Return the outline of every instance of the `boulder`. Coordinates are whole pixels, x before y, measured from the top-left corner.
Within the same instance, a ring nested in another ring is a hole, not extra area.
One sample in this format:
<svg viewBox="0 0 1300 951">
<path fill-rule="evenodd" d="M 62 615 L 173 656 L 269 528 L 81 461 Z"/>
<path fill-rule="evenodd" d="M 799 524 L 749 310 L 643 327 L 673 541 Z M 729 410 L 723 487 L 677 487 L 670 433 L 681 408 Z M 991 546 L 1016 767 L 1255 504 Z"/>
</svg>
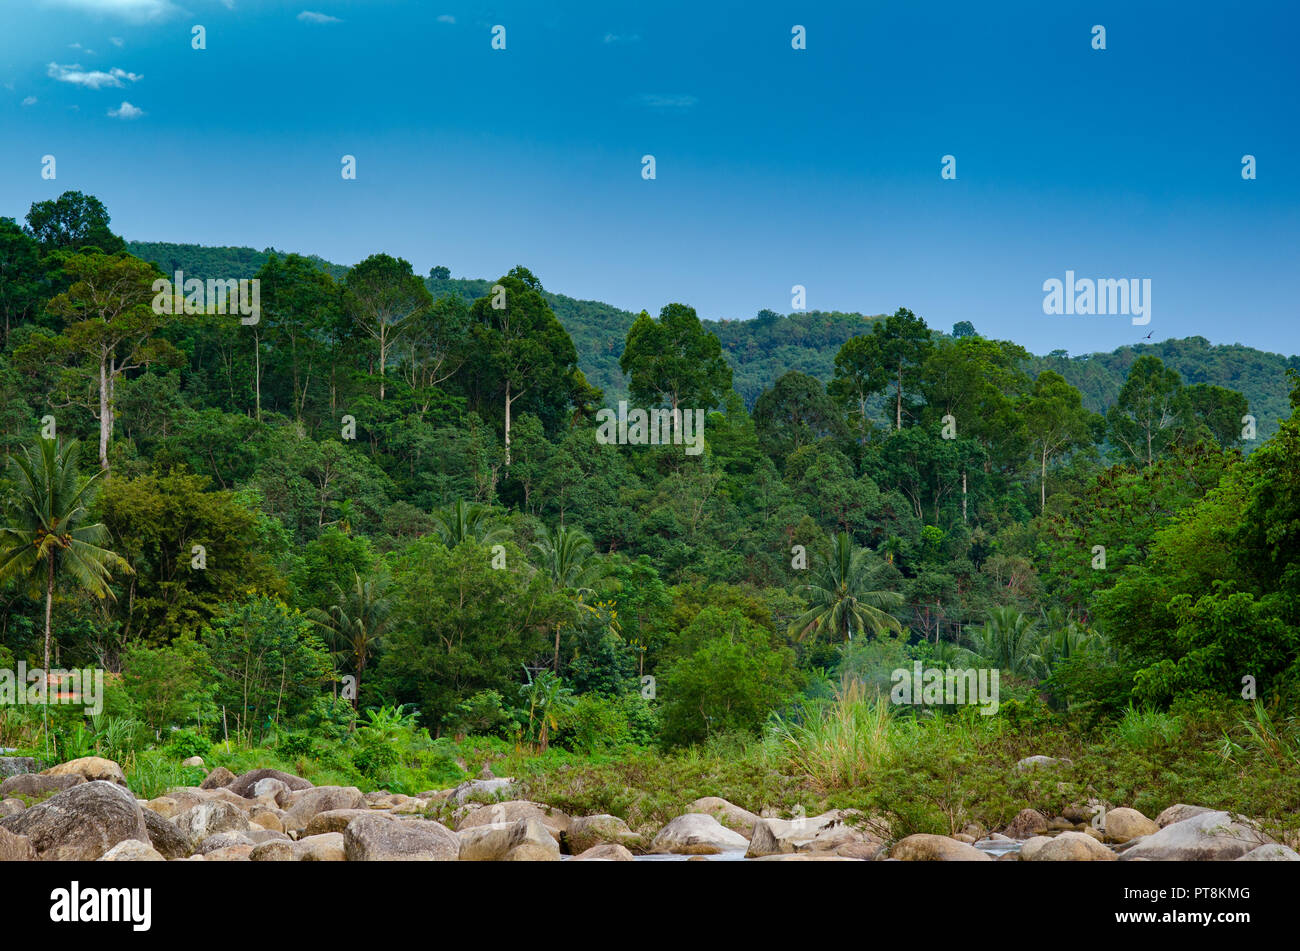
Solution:
<svg viewBox="0 0 1300 951">
<path fill-rule="evenodd" d="M 396 815 L 422 815 L 427 812 L 430 804 L 428 800 L 407 797 L 404 801 L 392 807 L 392 813 Z"/>
<path fill-rule="evenodd" d="M 207 855 L 219 850 L 246 845 L 253 845 L 257 844 L 243 832 L 235 831 L 227 831 L 215 833 L 206 837 L 194 850 L 199 854 Z"/>
<path fill-rule="evenodd" d="M 150 801 L 149 807 L 165 817 L 171 819 L 192 807 L 209 799 L 209 794 L 198 787 L 173 787 L 167 791 L 165 795 Z"/>
<path fill-rule="evenodd" d="M 63 791 L 85 782 L 84 778 L 76 774 L 58 775 L 36 774 L 21 774 L 9 778 L 0 783 L 0 797 L 24 796 L 30 798 L 40 798 Z"/>
<path fill-rule="evenodd" d="M 269 830 L 254 826 L 247 833 L 242 833 L 247 839 L 255 844 L 259 844 L 270 841 L 292 841 L 288 835 L 282 832 Z"/>
<path fill-rule="evenodd" d="M 150 808 L 146 807 L 142 809 L 150 845 L 165 858 L 169 860 L 188 857 L 193 851 L 187 839 L 174 824 Z"/>
<path fill-rule="evenodd" d="M 658 833 L 651 845 L 651 852 L 693 855 L 706 855 L 748 848 L 749 842 L 744 836 L 725 827 L 710 815 L 699 813 L 687 813 L 671 821 Z"/>
<path fill-rule="evenodd" d="M 1113 861 L 1117 858 L 1116 854 L 1092 837 L 1084 833 L 1075 831 L 1067 831 L 1049 839 L 1031 852 L 1030 856 L 1025 856 L 1023 847 L 1021 856 L 1022 860 L 1035 861 Z"/>
<path fill-rule="evenodd" d="M 18 835 L 0 827 L 0 862 L 31 861 L 37 861 L 37 856 L 29 838 L 24 835 Z"/>
<path fill-rule="evenodd" d="M 528 819 L 536 819 L 546 826 L 553 837 L 560 840 L 565 831 L 569 828 L 572 821 L 567 814 L 546 805 L 526 800 L 513 800 L 493 804 L 473 807 L 460 818 L 454 827 L 458 832 L 475 826 L 516 822 Z"/>
<path fill-rule="evenodd" d="M 278 770 L 267 768 L 261 768 L 249 771 L 236 778 L 232 777 L 229 783 L 225 785 L 238 795 L 248 798 L 252 798 L 258 794 L 254 790 L 258 783 L 267 779 L 273 779 L 283 783 L 291 791 L 298 791 L 312 788 L 313 784 L 304 778 Z"/>
<path fill-rule="evenodd" d="M 31 757 L 16 757 L 2 756 L 0 760 L 0 780 L 23 774 L 37 773 L 37 761 Z"/>
<path fill-rule="evenodd" d="M 23 800 L 16 798 L 7 798 L 0 800 L 0 818 L 15 815 L 25 809 L 26 805 Z"/>
<path fill-rule="evenodd" d="M 321 786 L 298 791 L 293 794 L 293 801 L 284 819 L 285 831 L 300 831 L 305 829 L 311 818 L 320 813 L 340 809 L 365 809 L 365 799 L 357 787 Z"/>
<path fill-rule="evenodd" d="M 17 815 L 0 820 L 0 826 L 14 833 L 28 837 L 39 858 L 46 860 L 94 861 L 121 841 L 129 839 L 149 842 L 142 809 L 127 789 L 113 782 L 97 780 L 78 784 Z"/>
<path fill-rule="evenodd" d="M 991 856 L 969 844 L 964 843 L 947 836 L 927 834 L 915 834 L 904 838 L 894 845 L 890 853 L 890 857 L 904 861 L 992 861 Z"/>
<path fill-rule="evenodd" d="M 1043 755 L 1036 755 L 1023 758 L 1016 763 L 1014 769 L 1019 772 L 1032 769 L 1056 766 L 1061 765 L 1070 765 L 1070 760 L 1061 758 L 1060 759 Z"/>
<path fill-rule="evenodd" d="M 298 860 L 308 862 L 346 861 L 344 833 L 333 832 L 303 838 L 294 843 Z"/>
<path fill-rule="evenodd" d="M 185 811 L 177 800 L 167 795 L 146 801 L 144 808 L 148 809 L 161 816 L 165 819 L 169 819 Z"/>
<path fill-rule="evenodd" d="M 1003 832 L 1012 839 L 1027 839 L 1041 835 L 1048 830 L 1049 824 L 1046 816 L 1034 809 L 1027 808 L 1020 811 Z"/>
<path fill-rule="evenodd" d="M 1223 861 L 1236 859 L 1262 845 L 1268 844 L 1272 841 L 1245 818 L 1225 812 L 1214 811 L 1198 814 L 1167 825 L 1156 832 L 1143 838 L 1120 856 L 1121 860 L 1181 861 L 1198 860 L 1214 860 Z"/>
<path fill-rule="evenodd" d="M 818 834 L 834 827 L 844 828 L 838 821 L 838 814 L 830 813 L 823 816 L 798 818 L 787 820 L 772 818 L 759 819 L 754 826 L 754 830 L 747 848 L 746 857 L 752 858 L 777 854 L 787 854 L 808 850 Z"/>
<path fill-rule="evenodd" d="M 226 787 L 237 778 L 227 767 L 219 766 L 212 770 L 202 782 L 199 787 L 204 790 L 212 790 Z"/>
<path fill-rule="evenodd" d="M 138 861 L 166 861 L 164 856 L 147 843 L 133 840 L 123 840 L 103 855 L 97 860 L 106 862 L 111 861 L 117 862 Z"/>
<path fill-rule="evenodd" d="M 228 803 L 246 814 L 250 812 L 256 802 L 237 795 L 225 787 L 220 787 L 203 792 L 203 802 L 218 801 Z"/>
<path fill-rule="evenodd" d="M 403 820 L 372 813 L 352 819 L 343 834 L 345 856 L 348 861 L 457 861 L 460 850 L 460 841 L 456 834 L 438 822 L 421 819 Z"/>
<path fill-rule="evenodd" d="M 201 756 L 195 755 L 183 760 L 181 765 L 184 767 L 204 767 L 205 763 Z"/>
<path fill-rule="evenodd" d="M 261 806 L 250 811 L 249 818 L 251 824 L 264 829 L 281 833 L 285 833 L 284 820 L 286 814 L 279 810 Z"/>
<path fill-rule="evenodd" d="M 197 854 L 193 857 L 200 857 L 207 861 L 250 861 L 251 852 L 254 847 L 251 843 L 246 844 L 234 845 L 212 851 L 205 854 Z"/>
<path fill-rule="evenodd" d="M 535 818 L 509 823 L 476 826 L 457 833 L 459 840 L 459 858 L 463 861 L 560 861 L 560 851 L 558 843 L 542 823 Z"/>
<path fill-rule="evenodd" d="M 247 816 L 244 812 L 229 803 L 217 800 L 197 804 L 175 818 L 173 822 L 192 850 L 197 851 L 200 843 L 215 833 L 231 831 L 241 832 L 248 831 L 250 826 Z"/>
<path fill-rule="evenodd" d="M 343 833 L 351 821 L 359 816 L 375 814 L 369 809 L 336 809 L 318 813 L 310 819 L 301 834 L 305 837 L 331 832 Z"/>
<path fill-rule="evenodd" d="M 113 761 L 102 757 L 89 756 L 59 764 L 45 771 L 46 775 L 57 776 L 79 775 L 85 782 L 98 781 L 108 781 L 124 787 L 127 785 L 124 773 L 120 765 Z"/>
<path fill-rule="evenodd" d="M 1136 809 L 1122 807 L 1106 811 L 1103 822 L 1105 838 L 1108 842 L 1121 843 L 1157 832 L 1160 828 L 1157 823 L 1148 818 Z"/>
<path fill-rule="evenodd" d="M 283 807 L 289 805 L 292 791 L 288 785 L 279 779 L 271 778 L 263 778 L 254 784 L 246 797 L 261 802 L 269 806 Z"/>
<path fill-rule="evenodd" d="M 1234 860 L 1237 861 L 1300 861 L 1300 853 L 1284 845 L 1273 843 L 1269 843 L 1255 848 Z"/>
<path fill-rule="evenodd" d="M 621 818 L 606 814 L 599 814 L 594 816 L 576 817 L 569 821 L 563 840 L 571 854 L 581 854 L 603 844 L 616 844 L 628 849 L 641 847 L 645 841 L 642 836 L 632 831 Z"/>
<path fill-rule="evenodd" d="M 1094 798 L 1089 798 L 1086 803 L 1074 803 L 1068 806 L 1063 810 L 1062 815 L 1068 820 L 1076 824 L 1090 823 L 1095 815 L 1110 807 L 1101 800 Z"/>
<path fill-rule="evenodd" d="M 297 844 L 287 839 L 264 842 L 256 845 L 250 853 L 250 860 L 255 862 L 262 861 L 299 861 Z"/>
<path fill-rule="evenodd" d="M 760 817 L 722 798 L 710 796 L 697 799 L 687 807 L 687 812 L 711 815 L 722 825 L 739 833 L 747 838 L 752 838 L 755 826 Z"/>
<path fill-rule="evenodd" d="M 572 861 L 635 861 L 632 853 L 625 847 L 616 843 L 604 843 L 592 847 L 573 857 Z"/>
<path fill-rule="evenodd" d="M 1030 838 L 1023 842 L 1018 854 L 1019 859 L 1023 861 L 1033 861 L 1036 852 L 1052 840 L 1050 837 L 1039 835 Z"/>
<path fill-rule="evenodd" d="M 1160 829 L 1172 824 L 1189 818 L 1216 811 L 1207 807 L 1179 803 L 1170 806 L 1160 812 L 1155 821 Z"/>
<path fill-rule="evenodd" d="M 478 779 L 465 781 L 454 788 L 450 797 L 457 804 L 461 804 L 472 798 L 494 798 L 511 793 L 515 790 L 513 778 L 501 778 L 499 779 Z"/>
</svg>

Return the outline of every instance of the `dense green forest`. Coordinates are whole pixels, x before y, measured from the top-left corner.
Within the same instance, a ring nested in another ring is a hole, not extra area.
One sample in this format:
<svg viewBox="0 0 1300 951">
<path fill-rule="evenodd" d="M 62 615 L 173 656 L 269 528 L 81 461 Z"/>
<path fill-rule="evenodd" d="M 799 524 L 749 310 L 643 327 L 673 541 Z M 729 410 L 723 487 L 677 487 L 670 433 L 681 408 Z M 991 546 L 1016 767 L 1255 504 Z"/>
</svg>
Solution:
<svg viewBox="0 0 1300 951">
<path fill-rule="evenodd" d="M 1287 359 L 1190 338 L 1083 358 L 1039 357 L 961 324 L 942 334 L 904 307 L 888 317 L 811 313 L 709 323 L 679 301 L 640 316 L 551 293 L 522 265 L 493 280 L 456 280 L 379 252 L 347 270 L 291 253 L 121 242 L 99 200 L 73 192 L 0 223 L 1 449 L 10 462 L 0 489 L 0 663 L 103 665 L 115 684 L 109 712 L 150 746 L 175 753 L 232 741 L 397 789 L 460 774 L 451 745 L 475 740 L 545 755 L 606 756 L 770 739 L 787 749 L 823 743 L 822 726 L 915 661 L 1001 670 L 1001 722 L 1048 750 L 1121 725 L 1160 766 L 1108 756 L 1131 799 L 1201 783 L 1203 798 L 1246 796 L 1262 811 L 1299 806 L 1293 780 L 1263 766 L 1279 749 L 1300 756 L 1288 721 L 1300 687 L 1300 389 Z M 680 438 L 598 440 L 599 411 L 622 398 L 639 407 L 705 411 L 703 454 L 684 453 Z M 188 277 L 260 281 L 257 320 L 182 302 L 153 285 L 179 267 Z M 101 727 L 62 717 L 45 726 L 0 710 L 0 745 L 86 748 Z M 845 781 L 801 753 L 764 770 L 832 791 Z M 943 808 L 917 800 L 910 825 L 927 828 Z M 931 796 L 914 773 L 897 795 Z M 952 752 L 911 737 L 934 763 Z M 1248 408 L 1260 417 L 1254 442 L 1242 430 Z"/>
</svg>

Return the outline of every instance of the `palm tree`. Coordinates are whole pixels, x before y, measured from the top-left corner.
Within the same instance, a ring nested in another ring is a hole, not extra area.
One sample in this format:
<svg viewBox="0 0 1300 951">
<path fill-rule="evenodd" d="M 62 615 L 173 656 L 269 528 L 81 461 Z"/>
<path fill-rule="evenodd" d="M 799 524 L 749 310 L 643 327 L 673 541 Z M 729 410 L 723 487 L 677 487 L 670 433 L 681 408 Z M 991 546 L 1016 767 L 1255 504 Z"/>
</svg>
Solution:
<svg viewBox="0 0 1300 951">
<path fill-rule="evenodd" d="M 467 503 L 461 499 L 451 504 L 437 509 L 432 512 L 435 531 L 449 550 L 466 540 L 473 540 L 483 545 L 494 545 L 508 537 L 508 532 L 500 528 L 490 528 L 488 522 L 492 514 L 491 508 L 480 503 Z"/>
<path fill-rule="evenodd" d="M 592 586 L 605 574 L 605 566 L 596 554 L 591 540 L 583 531 L 559 524 L 554 530 L 543 527 L 539 540 L 531 546 L 538 557 L 540 568 L 549 578 L 553 590 L 565 592 L 579 609 L 596 614 L 598 610 L 586 602 L 585 598 L 596 594 Z M 564 623 L 560 622 L 556 628 L 554 670 L 558 672 L 561 633 Z"/>
<path fill-rule="evenodd" d="M 1044 672 L 1046 665 L 1042 652 L 1042 641 L 1036 623 L 1014 608 L 1005 606 L 993 610 L 982 628 L 968 628 L 973 644 L 972 654 L 977 658 L 1011 674 L 1033 678 Z"/>
<path fill-rule="evenodd" d="M 537 727 L 537 737 L 542 754 L 547 752 L 550 729 L 558 729 L 559 723 L 558 716 L 572 708 L 574 701 L 572 691 L 563 685 L 561 678 L 551 671 L 543 670 L 527 684 L 521 686 L 521 693 L 529 702 L 529 737 L 534 736 L 534 723 Z"/>
<path fill-rule="evenodd" d="M 75 588 L 101 598 L 111 598 L 112 569 L 128 574 L 133 571 L 122 557 L 101 545 L 109 535 L 102 523 L 85 524 L 88 506 L 104 470 L 97 471 L 83 483 L 78 476 L 81 447 L 76 440 L 62 447 L 54 440 L 41 439 L 35 448 L 9 458 L 9 479 L 16 487 L 8 502 L 0 530 L 0 582 L 14 578 L 27 585 L 36 597 L 43 589 L 45 600 L 44 669 L 48 678 L 50 663 L 53 594 L 59 579 L 70 578 Z"/>
<path fill-rule="evenodd" d="M 887 630 L 901 631 L 901 623 L 889 613 L 902 605 L 902 597 L 897 592 L 873 589 L 871 585 L 875 567 L 869 560 L 871 555 L 868 549 L 854 546 L 848 533 L 841 532 L 835 537 L 830 553 L 822 561 L 812 582 L 795 589 L 809 603 L 809 609 L 791 624 L 790 631 L 801 640 L 808 636 L 834 635 L 848 641 L 856 633 L 869 632 L 878 635 Z"/>
<path fill-rule="evenodd" d="M 353 698 L 354 709 L 359 709 L 360 687 L 368 660 L 376 650 L 389 625 L 392 604 L 386 593 L 390 578 L 383 572 L 374 578 L 364 580 L 354 571 L 354 584 L 345 590 L 341 585 L 335 584 L 336 602 L 325 611 L 313 609 L 307 612 L 308 618 L 326 631 L 338 655 L 346 656 L 355 672 L 356 692 Z"/>
</svg>

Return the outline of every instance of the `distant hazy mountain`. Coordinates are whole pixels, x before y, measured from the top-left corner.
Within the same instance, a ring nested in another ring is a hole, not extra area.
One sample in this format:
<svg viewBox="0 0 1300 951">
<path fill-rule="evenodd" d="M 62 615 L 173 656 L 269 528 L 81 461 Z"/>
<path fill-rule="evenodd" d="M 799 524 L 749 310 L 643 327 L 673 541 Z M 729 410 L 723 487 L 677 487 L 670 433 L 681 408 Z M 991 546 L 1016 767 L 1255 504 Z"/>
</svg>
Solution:
<svg viewBox="0 0 1300 951">
<path fill-rule="evenodd" d="M 1143 354 L 1154 354 L 1180 373 L 1185 383 L 1211 383 L 1244 393 L 1257 420 L 1261 442 L 1277 430 L 1277 420 L 1289 414 L 1288 366 L 1300 370 L 1300 357 L 1271 353 L 1240 345 L 1212 345 L 1203 336 L 1122 347 L 1110 353 L 1068 356 L 1061 352 L 1033 358 L 1028 369 L 1035 374 L 1048 367 L 1057 371 L 1081 391 L 1086 407 L 1101 412 L 1114 400 L 1132 363 Z M 781 374 L 793 369 L 829 381 L 836 352 L 846 339 L 868 330 L 879 317 L 850 313 L 809 311 L 783 316 L 768 310 L 749 320 L 702 320 L 718 336 L 733 371 L 735 388 L 748 405 Z M 609 401 L 626 395 L 625 383 L 618 365 L 627 330 L 637 315 L 608 304 L 546 292 L 552 307 L 574 341 L 582 370 L 591 383 L 604 389 Z M 236 278 L 252 276 L 275 251 L 153 242 L 128 242 L 130 252 L 159 266 L 166 274 L 182 269 L 187 276 Z M 491 280 L 429 276 L 425 281 L 434 296 L 457 295 L 471 301 L 489 293 Z M 338 279 L 349 268 L 306 255 Z"/>
</svg>

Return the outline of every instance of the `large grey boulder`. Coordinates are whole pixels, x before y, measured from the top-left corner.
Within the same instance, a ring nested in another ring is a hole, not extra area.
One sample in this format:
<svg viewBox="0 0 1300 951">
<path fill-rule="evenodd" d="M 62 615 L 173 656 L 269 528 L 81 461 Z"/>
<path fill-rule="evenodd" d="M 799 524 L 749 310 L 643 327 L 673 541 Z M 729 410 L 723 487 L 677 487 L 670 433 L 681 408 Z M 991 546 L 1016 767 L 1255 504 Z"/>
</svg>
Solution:
<svg viewBox="0 0 1300 951">
<path fill-rule="evenodd" d="M 85 782 L 84 778 L 78 775 L 19 774 L 9 778 L 0 783 L 0 798 L 19 796 L 38 798 L 63 791 Z"/>
<path fill-rule="evenodd" d="M 252 798 L 264 794 L 256 791 L 257 785 L 264 780 L 273 779 L 285 784 L 288 790 L 295 791 L 312 788 L 313 784 L 304 778 L 278 770 L 267 768 L 259 768 L 242 774 L 228 783 L 225 787 L 245 798 Z"/>
<path fill-rule="evenodd" d="M 993 861 L 989 855 L 971 845 L 946 836 L 929 834 L 915 834 L 904 838 L 894 845 L 890 853 L 890 858 L 906 861 Z"/>
<path fill-rule="evenodd" d="M 759 820 L 759 816 L 720 797 L 709 796 L 697 799 L 687 807 L 687 812 L 711 815 L 724 826 L 748 838 L 753 836 L 755 826 Z"/>
<path fill-rule="evenodd" d="M 53 766 L 45 771 L 45 775 L 56 776 L 76 775 L 88 782 L 101 780 L 115 783 L 123 787 L 127 785 L 124 772 L 119 764 L 114 761 L 102 757 L 90 756 L 80 758 Z"/>
<path fill-rule="evenodd" d="M 717 854 L 725 851 L 746 850 L 749 844 L 745 836 L 726 828 L 711 815 L 699 813 L 687 813 L 669 822 L 656 836 L 651 845 L 651 852 L 693 855 Z"/>
<path fill-rule="evenodd" d="M 200 844 L 211 835 L 227 831 L 246 832 L 250 827 L 247 815 L 232 804 L 219 800 L 212 800 L 194 806 L 172 820 L 193 851 L 197 851 Z"/>
<path fill-rule="evenodd" d="M 515 822 L 531 818 L 539 820 L 557 840 L 568 830 L 572 821 L 568 815 L 550 806 L 526 800 L 511 800 L 502 802 L 474 807 L 466 806 L 467 811 L 454 826 L 458 832 L 475 826 Z"/>
<path fill-rule="evenodd" d="M 1036 861 L 1115 861 L 1117 857 L 1115 853 L 1091 836 L 1077 831 L 1066 831 L 1042 843 L 1026 857 L 1022 851 L 1021 860 Z"/>
<path fill-rule="evenodd" d="M 576 855 L 587 851 L 601 844 L 617 844 L 629 849 L 642 847 L 644 841 L 642 836 L 632 831 L 621 818 L 606 814 L 572 818 L 563 839 L 570 853 Z"/>
<path fill-rule="evenodd" d="M 398 819 L 375 813 L 354 818 L 347 826 L 343 834 L 345 855 L 348 861 L 457 861 L 460 850 L 460 841 L 455 833 L 437 822 L 421 819 Z"/>
<path fill-rule="evenodd" d="M 284 819 L 284 827 L 287 832 L 304 830 L 311 819 L 319 813 L 342 809 L 366 809 L 366 803 L 363 795 L 357 787 L 321 786 L 307 789 L 293 793 L 293 800 Z"/>
<path fill-rule="evenodd" d="M 1122 861 L 1141 859 L 1155 861 L 1232 860 L 1272 841 L 1247 819 L 1224 812 L 1209 812 L 1199 814 L 1168 825 L 1153 834 L 1146 836 L 1119 856 Z"/>
<path fill-rule="evenodd" d="M 1216 811 L 1208 807 L 1179 803 L 1170 806 L 1159 813 L 1155 820 L 1158 827 L 1163 828 L 1174 823 L 1196 816 Z"/>
<path fill-rule="evenodd" d="M 103 862 L 158 861 L 166 861 L 163 855 L 146 843 L 131 839 L 120 842 L 97 860 Z"/>
<path fill-rule="evenodd" d="M 535 818 L 520 820 L 516 822 L 475 826 L 457 833 L 459 840 L 459 857 L 461 861 L 560 861 L 559 844 L 542 823 Z"/>
<path fill-rule="evenodd" d="M 99 780 L 79 784 L 17 815 L 0 820 L 0 826 L 16 834 L 28 837 L 39 858 L 47 860 L 95 861 L 120 842 L 131 838 L 148 844 L 148 836 L 142 809 L 128 789 L 111 782 Z"/>
<path fill-rule="evenodd" d="M 193 851 L 187 839 L 174 824 L 152 809 L 146 807 L 142 809 L 149 841 L 153 848 L 167 860 L 187 858 Z"/>
<path fill-rule="evenodd" d="M 513 778 L 500 778 L 498 779 L 478 779 L 466 781 L 455 787 L 450 798 L 458 805 L 463 803 L 472 798 L 493 798 L 511 794 L 516 790 Z"/>
</svg>

